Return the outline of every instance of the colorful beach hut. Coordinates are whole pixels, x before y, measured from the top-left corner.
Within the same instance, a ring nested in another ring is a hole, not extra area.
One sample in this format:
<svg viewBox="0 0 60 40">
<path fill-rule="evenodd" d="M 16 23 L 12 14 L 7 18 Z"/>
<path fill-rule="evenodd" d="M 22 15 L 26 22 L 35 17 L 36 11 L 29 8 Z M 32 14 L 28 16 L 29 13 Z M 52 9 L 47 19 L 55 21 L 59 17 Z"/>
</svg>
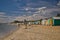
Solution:
<svg viewBox="0 0 60 40">
<path fill-rule="evenodd" d="M 41 24 L 44 25 L 46 25 L 46 20 L 42 20 Z"/>
<path fill-rule="evenodd" d="M 48 21 L 47 25 L 48 24 L 50 26 L 54 25 L 53 24 L 53 18 L 49 18 Z"/>
<path fill-rule="evenodd" d="M 60 24 L 60 17 L 51 17 L 53 18 L 49 18 L 46 23 L 47 25 L 52 26 L 59 26 Z"/>
<path fill-rule="evenodd" d="M 53 17 L 53 25 L 56 26 L 60 26 L 60 17 Z"/>
</svg>

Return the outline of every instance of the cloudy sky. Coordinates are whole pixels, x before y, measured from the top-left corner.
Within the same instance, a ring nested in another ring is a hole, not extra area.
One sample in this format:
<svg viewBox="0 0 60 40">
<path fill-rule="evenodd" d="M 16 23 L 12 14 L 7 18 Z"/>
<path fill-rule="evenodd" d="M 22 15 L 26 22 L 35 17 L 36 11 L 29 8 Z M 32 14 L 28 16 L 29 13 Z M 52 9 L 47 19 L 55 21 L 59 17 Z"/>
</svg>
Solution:
<svg viewBox="0 0 60 40">
<path fill-rule="evenodd" d="M 60 1 L 58 0 L 0 0 L 0 22 L 4 22 L 2 23 L 7 22 L 9 22 L 15 20 L 25 20 L 23 19 L 32 20 L 37 20 L 43 18 L 49 17 L 56 16 L 57 13 L 60 13 Z"/>
</svg>

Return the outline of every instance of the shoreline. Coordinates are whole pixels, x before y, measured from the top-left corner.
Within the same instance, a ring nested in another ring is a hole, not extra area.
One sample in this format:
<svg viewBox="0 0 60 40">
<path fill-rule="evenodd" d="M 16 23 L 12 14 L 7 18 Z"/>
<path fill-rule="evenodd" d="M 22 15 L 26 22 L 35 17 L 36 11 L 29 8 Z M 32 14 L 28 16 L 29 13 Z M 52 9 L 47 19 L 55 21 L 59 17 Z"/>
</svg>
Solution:
<svg viewBox="0 0 60 40">
<path fill-rule="evenodd" d="M 19 30 L 19 28 L 16 24 L 15 27 L 16 25 L 16 29 L 12 31 L 9 32 L 11 33 L 6 34 L 4 37 L 0 38 L 0 40 L 3 40 L 12 34 L 18 30 Z"/>
</svg>

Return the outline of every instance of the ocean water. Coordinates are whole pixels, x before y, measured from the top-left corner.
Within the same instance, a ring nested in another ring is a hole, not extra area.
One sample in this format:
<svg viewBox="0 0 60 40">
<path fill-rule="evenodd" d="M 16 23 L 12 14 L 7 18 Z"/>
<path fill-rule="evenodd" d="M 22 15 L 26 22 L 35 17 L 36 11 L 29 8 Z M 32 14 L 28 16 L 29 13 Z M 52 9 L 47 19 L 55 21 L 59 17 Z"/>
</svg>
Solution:
<svg viewBox="0 0 60 40">
<path fill-rule="evenodd" d="M 17 26 L 16 25 L 12 25 L 5 23 L 0 23 L 0 38 L 2 38 L 9 34 L 11 32 L 17 29 Z"/>
</svg>

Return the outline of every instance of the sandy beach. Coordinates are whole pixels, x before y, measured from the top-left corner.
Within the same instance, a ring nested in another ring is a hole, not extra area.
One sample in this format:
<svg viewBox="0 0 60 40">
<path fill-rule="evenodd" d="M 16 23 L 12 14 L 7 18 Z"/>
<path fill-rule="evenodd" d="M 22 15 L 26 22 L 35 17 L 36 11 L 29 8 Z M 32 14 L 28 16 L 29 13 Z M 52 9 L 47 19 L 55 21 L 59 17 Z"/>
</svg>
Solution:
<svg viewBox="0 0 60 40">
<path fill-rule="evenodd" d="M 21 25 L 18 30 L 17 30 L 11 34 L 6 37 L 0 40 L 60 40 L 60 26 L 46 26 L 38 25 L 34 25 L 28 26 L 28 28 L 26 30 L 24 25 Z"/>
</svg>

